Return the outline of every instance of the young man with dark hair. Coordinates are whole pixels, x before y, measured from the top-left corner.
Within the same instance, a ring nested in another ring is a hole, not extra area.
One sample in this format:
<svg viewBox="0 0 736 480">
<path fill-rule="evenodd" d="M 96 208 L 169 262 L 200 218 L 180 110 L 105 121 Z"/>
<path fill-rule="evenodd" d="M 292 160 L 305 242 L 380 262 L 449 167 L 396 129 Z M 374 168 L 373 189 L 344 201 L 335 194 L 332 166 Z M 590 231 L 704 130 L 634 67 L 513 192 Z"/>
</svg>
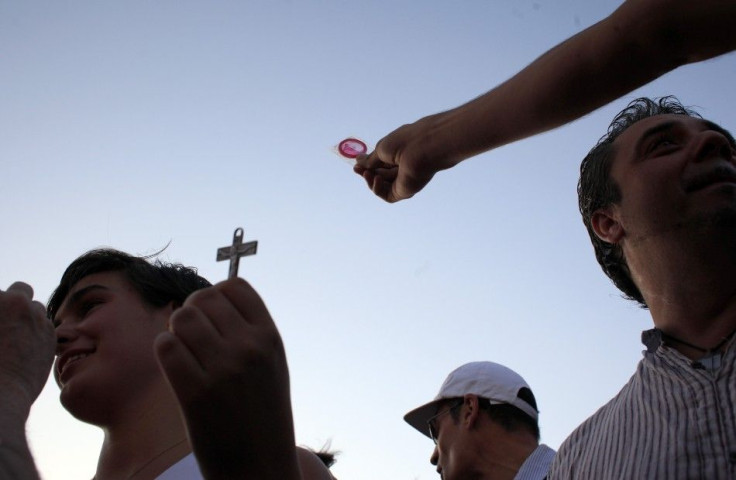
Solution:
<svg viewBox="0 0 736 480">
<path fill-rule="evenodd" d="M 736 350 L 733 345 L 736 322 L 736 145 L 732 135 L 714 123 L 701 118 L 669 96 L 656 101 L 645 98 L 635 100 L 615 118 L 608 132 L 582 162 L 578 192 L 581 212 L 603 270 L 625 294 L 650 310 L 654 327 L 641 335 L 647 349 L 634 375 L 617 396 L 576 429 L 561 447 L 550 472 L 550 479 L 691 478 L 736 479 Z"/>
<path fill-rule="evenodd" d="M 88 251 L 67 268 L 48 305 L 48 316 L 56 327 L 57 357 L 53 373 L 61 388 L 60 401 L 74 417 L 102 428 L 104 439 L 95 476 L 96 480 L 117 479 L 162 480 L 257 478 L 262 479 L 330 479 L 329 472 L 313 453 L 295 447 L 289 392 L 288 369 L 280 336 L 261 298 L 244 280 L 234 278 L 213 286 L 192 268 L 136 257 L 111 249 Z"/>
<path fill-rule="evenodd" d="M 736 49 L 736 3 L 728 0 L 627 0 L 608 17 L 554 47 L 511 78 L 485 94 L 459 107 L 429 116 L 398 128 L 379 141 L 371 154 L 359 156 L 354 171 L 365 179 L 370 189 L 383 200 L 395 202 L 411 197 L 418 192 L 439 172 L 478 154 L 570 122 L 651 81 L 681 66 L 715 57 Z"/>
<path fill-rule="evenodd" d="M 410 425 L 434 441 L 435 447 L 430 460 L 444 480 L 463 480 L 467 479 L 488 480 L 540 480 L 544 478 L 555 453 L 551 448 L 539 444 L 538 412 L 535 398 L 525 380 L 511 369 L 492 362 L 471 362 L 460 367 L 450 373 L 434 400 L 407 413 L 404 418 Z"/>
<path fill-rule="evenodd" d="M 683 115 L 701 119 L 700 115 L 680 104 L 675 97 L 669 96 L 656 100 L 641 98 L 631 102 L 629 106 L 618 114 L 610 124 L 608 131 L 588 154 L 581 163 L 578 190 L 579 208 L 596 254 L 596 258 L 606 274 L 623 293 L 629 299 L 639 302 L 645 308 L 645 301 L 633 280 L 623 258 L 620 246 L 603 241 L 594 231 L 591 221 L 595 211 L 611 204 L 621 202 L 621 191 L 610 176 L 611 166 L 616 150 L 613 145 L 615 140 L 630 126 L 640 120 L 657 115 Z M 733 144 L 734 140 L 730 133 L 712 122 L 705 121 L 712 129 L 721 133 Z"/>
</svg>

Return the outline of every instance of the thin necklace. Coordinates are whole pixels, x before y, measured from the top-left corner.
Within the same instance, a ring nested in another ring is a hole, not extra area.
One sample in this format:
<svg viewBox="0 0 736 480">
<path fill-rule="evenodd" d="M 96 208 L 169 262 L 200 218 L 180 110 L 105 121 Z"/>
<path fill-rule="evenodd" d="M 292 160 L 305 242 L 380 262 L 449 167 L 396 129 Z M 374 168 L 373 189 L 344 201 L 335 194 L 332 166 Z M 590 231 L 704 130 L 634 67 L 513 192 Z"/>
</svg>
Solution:
<svg viewBox="0 0 736 480">
<path fill-rule="evenodd" d="M 184 438 L 164 450 L 158 454 L 139 468 L 131 475 L 127 478 L 130 480 L 134 478 L 144 469 L 156 460 L 169 451 L 180 445 L 188 439 Z"/>
<path fill-rule="evenodd" d="M 659 330 L 663 338 L 668 341 L 674 343 L 678 343 L 682 345 L 686 346 L 706 354 L 711 354 L 717 352 L 733 337 L 736 332 L 735 330 L 721 340 L 715 347 L 711 348 L 704 348 L 690 343 L 680 339 L 668 334 L 661 330 Z"/>
</svg>

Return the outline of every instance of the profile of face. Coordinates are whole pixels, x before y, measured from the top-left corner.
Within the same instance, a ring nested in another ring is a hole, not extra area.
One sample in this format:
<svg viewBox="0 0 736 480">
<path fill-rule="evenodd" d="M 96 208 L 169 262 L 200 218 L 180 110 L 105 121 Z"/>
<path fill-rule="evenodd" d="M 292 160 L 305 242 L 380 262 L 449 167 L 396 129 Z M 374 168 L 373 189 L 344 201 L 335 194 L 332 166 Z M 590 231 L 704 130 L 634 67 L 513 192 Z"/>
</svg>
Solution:
<svg viewBox="0 0 736 480">
<path fill-rule="evenodd" d="M 463 403 L 455 400 L 438 405 L 436 414 L 429 420 L 431 436 L 435 442 L 435 447 L 431 456 L 430 460 L 443 480 L 460 480 L 468 477 L 469 469 L 472 464 L 468 455 L 471 450 L 467 448 L 467 438 L 460 423 L 453 418 L 453 414 L 462 409 Z"/>
<path fill-rule="evenodd" d="M 736 151 L 725 131 L 711 122 L 694 117 L 667 114 L 650 117 L 633 124 L 614 141 L 615 156 L 611 166 L 611 178 L 620 189 L 621 199 L 618 204 L 603 208 L 593 214 L 591 221 L 594 230 L 599 237 L 610 243 L 618 243 L 625 237 L 632 241 L 639 241 L 678 231 L 696 225 L 705 225 L 717 218 L 729 217 L 736 222 Z"/>
<path fill-rule="evenodd" d="M 57 338 L 57 356 L 53 371 L 61 390 L 60 397 L 64 407 L 82 421 L 103 426 L 118 408 L 145 398 L 145 392 L 162 384 L 163 380 L 154 355 L 153 344 L 157 335 L 168 328 L 168 319 L 173 310 L 171 305 L 161 308 L 154 308 L 144 303 L 140 296 L 120 272 L 102 272 L 84 277 L 72 287 L 60 307 L 54 320 Z"/>
</svg>

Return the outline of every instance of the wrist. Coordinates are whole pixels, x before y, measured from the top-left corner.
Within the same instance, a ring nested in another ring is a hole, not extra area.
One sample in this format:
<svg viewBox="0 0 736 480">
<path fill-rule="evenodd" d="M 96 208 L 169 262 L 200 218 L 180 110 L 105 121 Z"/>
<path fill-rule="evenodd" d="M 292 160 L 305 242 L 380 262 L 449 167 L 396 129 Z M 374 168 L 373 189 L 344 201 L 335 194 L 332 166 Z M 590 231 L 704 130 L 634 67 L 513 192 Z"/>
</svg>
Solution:
<svg viewBox="0 0 736 480">
<path fill-rule="evenodd" d="M 27 441 L 24 423 L 19 428 L 14 421 L 7 423 L 0 423 L 0 478 L 18 478 L 34 480 L 39 478 Z"/>
<path fill-rule="evenodd" d="M 450 168 L 469 158 L 497 147 L 503 143 L 493 136 L 498 127 L 490 128 L 489 118 L 483 106 L 476 101 L 472 101 L 466 104 L 448 111 L 433 115 L 419 121 L 427 121 L 427 126 L 423 129 L 424 133 L 423 138 L 421 138 L 423 155 L 445 159 L 442 169 Z"/>
<path fill-rule="evenodd" d="M 23 389 L 14 384 L 9 384 L 6 382 L 0 382 L 0 425 L 9 426 L 16 423 L 22 428 L 29 415 L 33 401 Z"/>
<path fill-rule="evenodd" d="M 431 115 L 418 120 L 412 126 L 415 133 L 411 139 L 412 144 L 407 150 L 412 150 L 412 157 L 419 159 L 423 163 L 432 163 L 435 167 L 435 171 L 448 169 L 473 155 L 468 150 L 465 121 L 465 117 L 455 109 Z"/>
</svg>

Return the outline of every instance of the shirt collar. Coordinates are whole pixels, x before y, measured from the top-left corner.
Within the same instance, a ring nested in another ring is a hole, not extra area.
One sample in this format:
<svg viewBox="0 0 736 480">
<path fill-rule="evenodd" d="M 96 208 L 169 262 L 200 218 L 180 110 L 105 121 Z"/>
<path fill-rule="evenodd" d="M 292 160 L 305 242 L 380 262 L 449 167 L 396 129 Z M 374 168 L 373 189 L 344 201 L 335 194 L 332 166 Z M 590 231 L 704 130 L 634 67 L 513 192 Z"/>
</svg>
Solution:
<svg viewBox="0 0 736 480">
<path fill-rule="evenodd" d="M 643 331 L 641 337 L 642 342 L 647 348 L 647 353 L 654 353 L 659 347 L 663 343 L 662 332 L 655 328 Z"/>
</svg>

